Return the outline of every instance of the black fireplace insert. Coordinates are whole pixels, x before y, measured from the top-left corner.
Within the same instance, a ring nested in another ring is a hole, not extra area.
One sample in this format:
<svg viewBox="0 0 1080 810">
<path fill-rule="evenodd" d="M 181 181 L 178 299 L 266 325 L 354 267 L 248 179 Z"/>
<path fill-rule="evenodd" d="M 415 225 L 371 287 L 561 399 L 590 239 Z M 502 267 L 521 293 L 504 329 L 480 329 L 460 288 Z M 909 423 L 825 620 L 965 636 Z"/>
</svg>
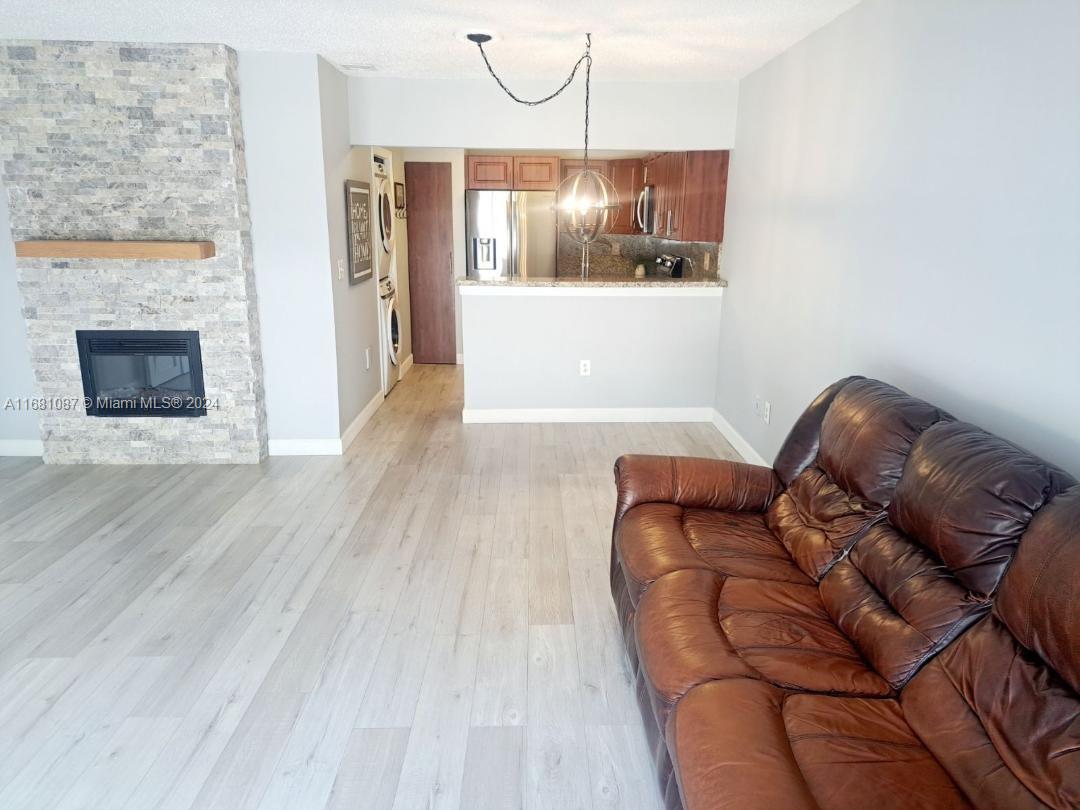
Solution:
<svg viewBox="0 0 1080 810">
<path fill-rule="evenodd" d="M 172 331 L 76 330 L 87 415 L 103 417 L 134 416 L 187 417 L 205 416 L 207 403 L 205 396 L 199 336 L 197 331 Z"/>
</svg>

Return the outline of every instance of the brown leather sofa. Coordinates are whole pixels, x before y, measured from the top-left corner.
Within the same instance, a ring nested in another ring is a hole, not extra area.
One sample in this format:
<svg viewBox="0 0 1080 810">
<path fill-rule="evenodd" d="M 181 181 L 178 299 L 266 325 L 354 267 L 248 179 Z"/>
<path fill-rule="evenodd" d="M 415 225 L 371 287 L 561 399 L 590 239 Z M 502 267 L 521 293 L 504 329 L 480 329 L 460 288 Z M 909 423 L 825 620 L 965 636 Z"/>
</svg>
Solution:
<svg viewBox="0 0 1080 810">
<path fill-rule="evenodd" d="M 1080 796 L 1080 487 L 1071 476 L 1008 443 L 881 382 L 854 377 L 830 385 L 799 418 L 771 468 L 718 460 L 626 455 L 616 462 L 618 500 L 613 537 L 611 583 L 666 806 L 691 810 L 722 808 L 1079 807 Z"/>
</svg>

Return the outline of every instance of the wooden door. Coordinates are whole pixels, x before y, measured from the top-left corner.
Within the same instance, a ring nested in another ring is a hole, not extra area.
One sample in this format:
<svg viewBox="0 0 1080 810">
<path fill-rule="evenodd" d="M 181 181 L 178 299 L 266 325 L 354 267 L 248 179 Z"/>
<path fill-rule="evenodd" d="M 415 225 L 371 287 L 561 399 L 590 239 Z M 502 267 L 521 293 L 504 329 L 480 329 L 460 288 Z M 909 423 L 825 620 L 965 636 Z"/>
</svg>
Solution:
<svg viewBox="0 0 1080 810">
<path fill-rule="evenodd" d="M 413 356 L 415 363 L 456 364 L 455 289 L 453 243 L 451 163 L 405 162 L 405 169 L 409 248 L 408 265 Z"/>
<path fill-rule="evenodd" d="M 514 162 L 512 157 L 491 155 L 483 156 L 471 155 L 466 157 L 466 185 L 468 189 L 508 190 L 513 188 L 514 172 Z"/>
<path fill-rule="evenodd" d="M 723 242 L 726 203 L 727 179 L 730 153 L 726 149 L 725 150 L 695 151 L 686 153 L 685 181 L 681 238 L 688 241 Z"/>
<path fill-rule="evenodd" d="M 639 232 L 635 217 L 636 204 L 642 185 L 643 165 L 641 159 L 616 159 L 609 162 L 610 172 L 609 176 L 619 197 L 620 204 L 617 218 L 612 233 L 617 234 L 630 234 Z"/>
<path fill-rule="evenodd" d="M 555 190 L 560 182 L 559 165 L 559 158 L 551 156 L 514 156 L 513 161 L 514 190 Z"/>
</svg>

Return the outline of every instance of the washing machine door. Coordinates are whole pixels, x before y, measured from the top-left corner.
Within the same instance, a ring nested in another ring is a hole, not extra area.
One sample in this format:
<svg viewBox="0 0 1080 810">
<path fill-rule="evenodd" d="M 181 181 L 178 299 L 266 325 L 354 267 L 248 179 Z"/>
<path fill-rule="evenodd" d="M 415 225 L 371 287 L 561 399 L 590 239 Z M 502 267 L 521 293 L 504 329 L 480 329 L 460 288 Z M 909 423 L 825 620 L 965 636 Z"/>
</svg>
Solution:
<svg viewBox="0 0 1080 810">
<path fill-rule="evenodd" d="M 378 184 L 378 219 L 380 231 L 380 236 L 384 252 L 389 253 L 393 250 L 394 211 L 389 180 L 383 177 Z"/>
<path fill-rule="evenodd" d="M 396 305 L 396 296 L 392 296 L 384 301 L 385 311 L 385 316 L 383 320 L 386 331 L 386 344 L 389 358 L 393 366 L 399 365 L 400 336 L 399 320 Z"/>
</svg>

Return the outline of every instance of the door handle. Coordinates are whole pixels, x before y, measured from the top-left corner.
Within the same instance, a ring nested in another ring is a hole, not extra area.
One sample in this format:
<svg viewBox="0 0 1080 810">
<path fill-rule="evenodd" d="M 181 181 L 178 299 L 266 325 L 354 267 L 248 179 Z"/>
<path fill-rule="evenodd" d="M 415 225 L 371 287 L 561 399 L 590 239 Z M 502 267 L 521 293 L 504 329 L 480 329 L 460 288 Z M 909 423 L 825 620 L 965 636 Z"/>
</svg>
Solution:
<svg viewBox="0 0 1080 810">
<path fill-rule="evenodd" d="M 448 255 L 449 259 L 449 265 L 450 273 L 452 280 L 455 276 L 454 259 L 453 250 L 451 250 Z"/>
</svg>

